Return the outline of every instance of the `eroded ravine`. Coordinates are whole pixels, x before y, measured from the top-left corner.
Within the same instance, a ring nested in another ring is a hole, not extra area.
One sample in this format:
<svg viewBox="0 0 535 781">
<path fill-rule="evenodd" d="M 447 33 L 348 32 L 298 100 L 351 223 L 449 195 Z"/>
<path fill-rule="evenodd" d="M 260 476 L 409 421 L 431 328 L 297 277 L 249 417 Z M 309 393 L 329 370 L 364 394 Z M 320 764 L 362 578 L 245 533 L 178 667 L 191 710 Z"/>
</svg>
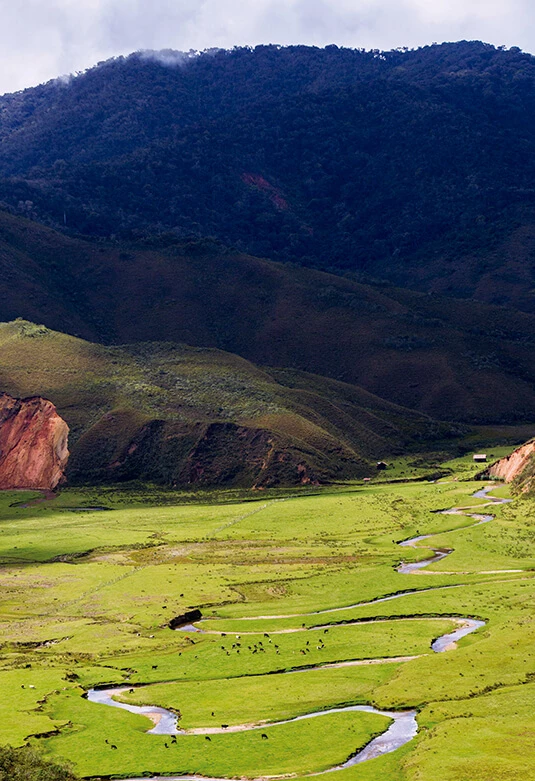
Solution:
<svg viewBox="0 0 535 781">
<path fill-rule="evenodd" d="M 155 706 L 136 706 L 116 701 L 113 696 L 133 689 L 124 686 L 98 690 L 92 689 L 86 694 L 89 701 L 119 708 L 147 717 L 155 724 L 148 732 L 152 734 L 169 735 L 206 735 L 250 731 L 275 727 L 294 722 L 342 712 L 365 712 L 388 717 L 392 720 L 387 729 L 345 762 L 320 772 L 308 774 L 311 778 L 358 764 L 396 750 L 410 741 L 417 735 L 417 710 L 397 711 L 381 711 L 370 706 L 358 705 L 323 710 L 279 721 L 185 730 L 179 729 L 177 715 L 166 709 Z M 454 649 L 459 640 L 485 626 L 485 621 L 446 615 L 440 618 L 453 620 L 460 624 L 458 628 L 443 635 L 432 642 L 431 651 L 441 653 Z M 357 603 L 341 608 L 334 608 L 308 613 L 273 616 L 263 616 L 245 617 L 240 620 L 277 619 L 320 615 L 379 603 L 434 589 L 415 589 L 363 603 Z M 401 574 L 411 574 L 419 571 L 448 555 L 453 549 L 444 550 L 429 548 L 432 554 L 428 559 L 406 564 L 402 562 L 396 569 Z M 468 512 L 471 508 L 454 507 L 442 513 L 464 515 L 476 519 L 474 524 L 439 533 L 448 533 L 490 522 L 494 516 Z M 351 660 L 343 662 L 314 665 L 307 670 L 328 667 L 357 664 L 377 664 L 396 661 L 408 661 L 418 657 L 395 657 L 389 659 Z M 213 778 L 180 775 L 165 777 L 169 781 L 229 781 L 225 778 Z M 493 487 L 488 486 L 472 494 L 476 498 L 489 498 L 488 504 L 502 504 L 511 500 L 487 496 Z M 437 533 L 413 537 L 400 543 L 404 547 L 417 547 L 419 542 L 432 537 Z M 143 779 L 129 779 L 126 781 L 148 781 Z M 453 585 L 438 588 L 454 588 L 459 586 Z M 296 631 L 309 631 L 306 627 Z"/>
</svg>

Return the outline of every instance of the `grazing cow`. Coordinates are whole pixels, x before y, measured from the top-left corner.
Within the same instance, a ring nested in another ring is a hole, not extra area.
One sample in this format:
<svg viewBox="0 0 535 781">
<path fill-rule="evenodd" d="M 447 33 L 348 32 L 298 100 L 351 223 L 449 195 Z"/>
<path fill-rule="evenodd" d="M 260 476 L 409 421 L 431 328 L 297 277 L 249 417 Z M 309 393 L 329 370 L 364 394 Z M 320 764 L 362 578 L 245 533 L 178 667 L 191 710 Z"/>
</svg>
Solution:
<svg viewBox="0 0 535 781">
<path fill-rule="evenodd" d="M 117 750 L 117 746 L 113 744 L 111 744 L 110 747 L 111 749 L 116 750 Z"/>
<path fill-rule="evenodd" d="M 215 712 L 212 711 L 211 714 L 212 718 L 213 717 L 215 716 Z"/>
<path fill-rule="evenodd" d="M 211 739 L 207 734 L 205 737 L 205 740 L 211 741 Z"/>
<path fill-rule="evenodd" d="M 222 724 L 221 727 L 223 729 L 227 729 L 229 725 L 227 724 Z"/>
<path fill-rule="evenodd" d="M 171 742 L 174 744 L 178 743 L 177 742 L 177 740 L 176 736 L 172 736 Z"/>
<path fill-rule="evenodd" d="M 268 738 L 267 734 L 263 733 L 262 734 L 261 736 L 263 740 L 267 740 Z"/>
</svg>

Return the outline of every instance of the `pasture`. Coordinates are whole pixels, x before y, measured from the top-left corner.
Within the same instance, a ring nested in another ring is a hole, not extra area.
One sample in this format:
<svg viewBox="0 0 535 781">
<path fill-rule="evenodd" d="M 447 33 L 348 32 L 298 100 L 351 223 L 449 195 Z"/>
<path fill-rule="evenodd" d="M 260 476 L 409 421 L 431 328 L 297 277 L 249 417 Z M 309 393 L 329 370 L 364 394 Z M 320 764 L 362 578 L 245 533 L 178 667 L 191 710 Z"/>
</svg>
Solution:
<svg viewBox="0 0 535 781">
<path fill-rule="evenodd" d="M 332 709 L 369 704 L 383 711 L 417 709 L 418 735 L 394 752 L 335 772 L 339 781 L 420 781 L 531 777 L 535 659 L 535 502 L 523 499 L 490 507 L 472 495 L 482 483 L 452 480 L 435 483 L 375 483 L 262 494 L 251 492 L 190 496 L 148 490 L 129 493 L 112 489 L 65 490 L 54 500 L 34 503 L 35 493 L 0 493 L 0 572 L 2 639 L 0 654 L 0 739 L 3 744 L 39 746 L 50 757 L 71 759 L 81 776 L 97 778 L 195 774 L 221 778 L 297 775 L 320 772 L 343 763 L 390 725 L 383 714 Z M 163 707 L 179 715 L 180 735 L 148 735 L 153 723 L 145 716 L 90 702 L 83 696 L 92 686 L 125 685 L 118 699 L 125 703 Z M 457 628 L 465 617 L 483 620 L 486 625 L 443 653 L 432 652 L 432 640 Z M 411 575 L 397 573 L 399 562 L 428 559 L 431 548 L 451 551 L 447 557 Z M 195 607 L 204 615 L 194 628 L 171 631 L 169 619 Z M 475 527 L 472 517 L 437 512 L 455 506 L 496 516 L 492 521 Z M 418 535 L 434 535 L 412 547 L 399 547 L 399 542 Z M 505 496 L 508 490 L 500 485 L 495 496 Z"/>
</svg>

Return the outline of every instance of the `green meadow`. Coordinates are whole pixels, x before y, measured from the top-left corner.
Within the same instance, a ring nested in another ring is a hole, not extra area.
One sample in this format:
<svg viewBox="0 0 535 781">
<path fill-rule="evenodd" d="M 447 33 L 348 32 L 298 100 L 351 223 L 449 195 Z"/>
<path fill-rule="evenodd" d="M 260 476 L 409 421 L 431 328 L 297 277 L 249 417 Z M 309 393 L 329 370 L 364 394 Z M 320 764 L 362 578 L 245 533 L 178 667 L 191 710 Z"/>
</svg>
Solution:
<svg viewBox="0 0 535 781">
<path fill-rule="evenodd" d="M 29 743 L 51 758 L 71 760 L 80 776 L 93 778 L 196 774 L 213 777 L 301 776 L 339 766 L 387 728 L 391 719 L 375 713 L 335 710 L 353 705 L 371 705 L 382 711 L 417 709 L 418 736 L 392 753 L 335 772 L 339 781 L 480 781 L 497 778 L 532 778 L 535 725 L 535 501 L 521 498 L 498 506 L 472 496 L 483 484 L 473 481 L 466 459 L 446 466 L 452 475 L 439 482 L 388 483 L 383 480 L 302 491 L 205 493 L 198 495 L 165 492 L 155 488 L 63 490 L 55 500 L 39 501 L 38 493 L 4 492 L 0 496 L 0 692 L 0 740 L 15 747 Z M 116 699 L 134 706 L 161 706 L 177 714 L 182 735 L 148 734 L 154 724 L 145 716 L 87 701 L 85 693 L 96 685 L 124 685 Z M 430 649 L 434 639 L 458 628 L 466 617 L 482 620 L 486 625 L 441 654 Z M 429 558 L 429 548 L 451 551 L 445 558 L 409 575 L 396 572 L 400 563 Z M 168 629 L 170 619 L 194 607 L 203 611 L 196 631 Z M 495 517 L 478 527 L 470 516 L 437 512 L 454 506 Z M 412 547 L 400 547 L 399 542 L 418 535 L 433 535 Z M 492 495 L 507 498 L 508 488 L 499 484 Z"/>
</svg>

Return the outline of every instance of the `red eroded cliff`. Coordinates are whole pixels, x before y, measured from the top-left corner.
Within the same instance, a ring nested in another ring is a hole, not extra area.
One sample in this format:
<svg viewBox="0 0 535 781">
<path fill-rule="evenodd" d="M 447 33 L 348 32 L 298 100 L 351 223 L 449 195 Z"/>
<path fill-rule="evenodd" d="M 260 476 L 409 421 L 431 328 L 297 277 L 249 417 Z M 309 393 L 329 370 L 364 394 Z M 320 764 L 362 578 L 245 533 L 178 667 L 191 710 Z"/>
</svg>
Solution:
<svg viewBox="0 0 535 781">
<path fill-rule="evenodd" d="M 501 479 L 508 483 L 513 481 L 516 477 L 520 475 L 528 465 L 535 452 L 535 439 L 530 441 L 519 447 L 508 456 L 503 458 L 492 465 L 488 470 L 487 474 L 491 477 Z"/>
<path fill-rule="evenodd" d="M 48 400 L 38 397 L 23 399 L 17 399 L 5 394 L 0 394 L 0 489 L 21 488 L 31 488 L 49 490 L 54 489 L 64 478 L 64 472 L 69 455 L 68 446 L 68 437 L 69 429 L 66 423 L 57 413 L 55 406 Z"/>
</svg>

